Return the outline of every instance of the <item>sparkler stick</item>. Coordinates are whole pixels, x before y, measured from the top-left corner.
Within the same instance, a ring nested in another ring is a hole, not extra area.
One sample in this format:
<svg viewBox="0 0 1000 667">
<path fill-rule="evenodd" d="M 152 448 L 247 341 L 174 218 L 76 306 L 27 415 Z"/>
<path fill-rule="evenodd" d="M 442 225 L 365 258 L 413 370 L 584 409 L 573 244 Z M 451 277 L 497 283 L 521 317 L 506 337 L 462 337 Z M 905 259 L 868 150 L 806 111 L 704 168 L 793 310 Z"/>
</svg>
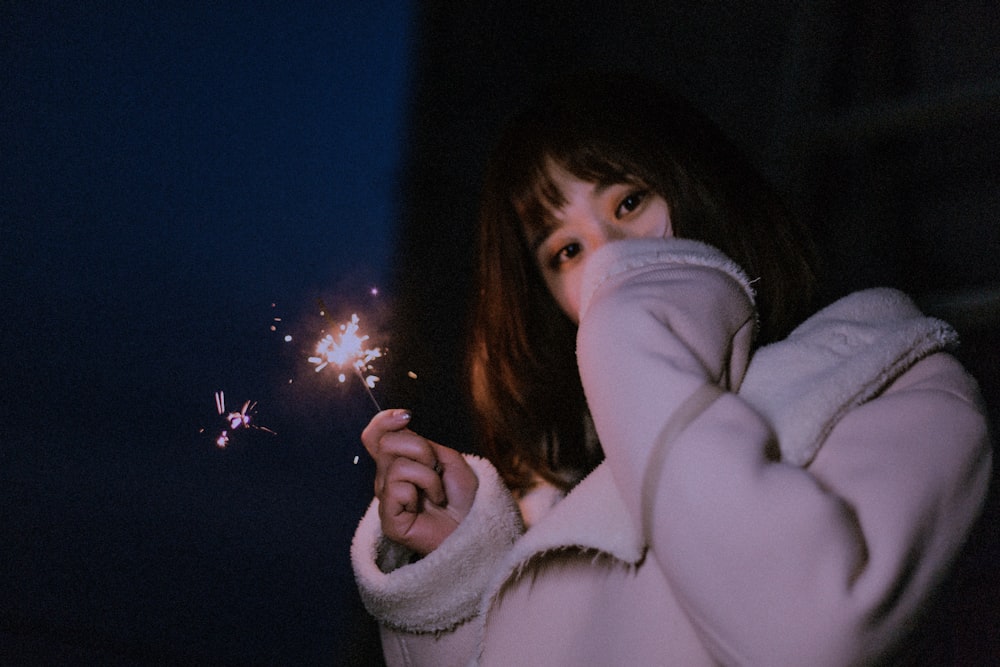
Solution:
<svg viewBox="0 0 1000 667">
<path fill-rule="evenodd" d="M 368 396 L 371 400 L 377 412 L 381 412 L 382 410 L 377 400 L 374 396 L 368 383 L 364 377 L 359 370 L 355 367 L 355 371 L 358 377 L 362 382 Z"/>
<path fill-rule="evenodd" d="M 307 360 L 316 365 L 315 371 L 319 372 L 331 364 L 343 369 L 346 365 L 350 367 L 360 380 L 377 411 L 382 410 L 372 391 L 373 386 L 380 379 L 372 374 L 364 374 L 372 369 L 370 363 L 383 355 L 380 347 L 366 347 L 369 336 L 359 332 L 359 317 L 355 312 L 348 323 L 337 325 L 340 335 L 335 338 L 333 334 L 327 334 L 317 343 L 316 354 Z M 318 300 L 323 315 L 329 319 L 328 312 L 322 300 Z M 340 378 L 341 383 L 347 380 L 342 372 Z"/>
</svg>

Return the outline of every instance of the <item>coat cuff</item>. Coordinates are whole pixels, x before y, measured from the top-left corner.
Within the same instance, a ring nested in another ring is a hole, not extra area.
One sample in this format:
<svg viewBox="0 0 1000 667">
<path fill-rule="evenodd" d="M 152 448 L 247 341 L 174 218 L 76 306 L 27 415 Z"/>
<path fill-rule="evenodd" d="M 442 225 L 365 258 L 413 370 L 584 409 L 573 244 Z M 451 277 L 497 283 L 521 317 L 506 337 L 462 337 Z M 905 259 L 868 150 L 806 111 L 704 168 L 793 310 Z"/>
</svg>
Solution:
<svg viewBox="0 0 1000 667">
<path fill-rule="evenodd" d="M 703 266 L 720 270 L 732 277 L 743 288 L 752 304 L 755 300 L 755 294 L 750 281 L 740 266 L 716 248 L 699 241 L 672 237 L 664 239 L 631 239 L 607 244 L 594 253 L 588 261 L 582 280 L 579 318 L 582 319 L 594 294 L 605 281 L 623 272 L 648 266 L 669 264 Z"/>
<path fill-rule="evenodd" d="M 476 615 L 480 601 L 500 562 L 524 530 L 518 509 L 509 491 L 492 465 L 482 458 L 466 454 L 465 458 L 478 478 L 479 485 L 470 512 L 452 534 L 434 551 L 415 562 L 408 563 L 414 553 L 394 543 L 382 534 L 378 511 L 378 500 L 374 499 L 358 526 L 351 548 L 351 559 L 360 594 L 366 608 L 380 623 L 398 630 L 423 633 L 448 631 Z"/>
</svg>

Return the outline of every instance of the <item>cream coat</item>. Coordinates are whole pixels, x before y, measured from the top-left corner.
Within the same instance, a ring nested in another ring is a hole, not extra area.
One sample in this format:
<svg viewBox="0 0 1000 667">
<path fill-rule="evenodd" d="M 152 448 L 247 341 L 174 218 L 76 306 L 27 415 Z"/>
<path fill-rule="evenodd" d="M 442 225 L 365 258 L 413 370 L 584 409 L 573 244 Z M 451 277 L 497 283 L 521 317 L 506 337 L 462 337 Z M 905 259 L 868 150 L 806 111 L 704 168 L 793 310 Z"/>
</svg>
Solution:
<svg viewBox="0 0 1000 667">
<path fill-rule="evenodd" d="M 989 479 L 991 452 L 977 386 L 945 349 L 956 340 L 947 324 L 921 315 L 904 295 L 889 289 L 854 294 L 817 313 L 783 341 L 749 354 L 754 322 L 752 289 L 742 271 L 716 250 L 690 240 L 621 241 L 601 248 L 588 262 L 577 348 L 581 377 L 607 460 L 546 513 L 554 493 L 544 488 L 525 499 L 541 517 L 524 533 L 522 515 L 490 464 L 468 456 L 481 482 L 470 516 L 436 551 L 418 561 L 380 535 L 376 499 L 358 527 L 351 555 L 363 600 L 383 626 L 383 648 L 389 665 L 666 665 L 853 665 L 883 657 L 907 636 L 919 611 L 956 556 L 983 503 Z"/>
</svg>

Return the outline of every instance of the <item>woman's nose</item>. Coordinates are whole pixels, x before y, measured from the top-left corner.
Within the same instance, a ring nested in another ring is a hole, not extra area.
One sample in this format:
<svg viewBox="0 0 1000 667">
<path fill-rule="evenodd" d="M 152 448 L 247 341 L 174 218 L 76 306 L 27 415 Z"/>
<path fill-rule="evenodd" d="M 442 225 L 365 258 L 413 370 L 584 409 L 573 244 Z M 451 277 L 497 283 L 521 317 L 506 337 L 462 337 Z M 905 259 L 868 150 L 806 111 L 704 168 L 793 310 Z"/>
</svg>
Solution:
<svg viewBox="0 0 1000 667">
<path fill-rule="evenodd" d="M 604 241 L 605 242 L 624 239 L 628 237 L 627 231 L 619 225 L 608 222 L 601 222 L 601 230 Z"/>
</svg>

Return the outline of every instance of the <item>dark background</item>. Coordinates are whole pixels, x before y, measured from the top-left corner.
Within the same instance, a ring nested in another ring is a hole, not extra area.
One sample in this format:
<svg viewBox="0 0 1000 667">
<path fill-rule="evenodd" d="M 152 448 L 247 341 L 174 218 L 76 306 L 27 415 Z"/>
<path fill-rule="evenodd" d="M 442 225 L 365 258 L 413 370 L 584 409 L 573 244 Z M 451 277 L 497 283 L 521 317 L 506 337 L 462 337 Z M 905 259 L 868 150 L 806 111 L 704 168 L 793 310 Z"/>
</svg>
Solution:
<svg viewBox="0 0 1000 667">
<path fill-rule="evenodd" d="M 681 89 L 732 134 L 814 230 L 827 263 L 827 297 L 879 283 L 900 287 L 960 328 L 963 360 L 980 381 L 995 420 L 1000 402 L 1000 169 L 1000 10 L 993 1 L 836 2 L 484 2 L 235 4 L 225 11 L 192 3 L 9 2 L 0 4 L 0 245 L 3 317 L 0 335 L 0 658 L 8 662 L 378 664 L 372 626 L 359 606 L 347 560 L 349 538 L 370 496 L 370 470 L 356 437 L 374 409 L 356 382 L 341 386 L 310 370 L 304 358 L 321 327 L 315 299 L 322 298 L 340 318 L 357 308 L 388 351 L 376 394 L 384 404 L 413 407 L 418 430 L 449 445 L 473 450 L 460 379 L 460 341 L 468 289 L 479 173 L 499 121 L 531 85 L 581 65 L 635 69 Z M 995 497 L 929 623 L 953 664 L 986 664 L 1000 656 L 994 630 L 1000 618 Z M 247 431 L 222 451 L 199 428 L 216 428 L 212 392 L 224 388 L 229 405 L 259 400 L 257 422 L 278 432 Z"/>
<path fill-rule="evenodd" d="M 311 370 L 306 359 L 323 326 L 316 300 L 322 298 L 338 318 L 357 308 L 370 325 L 392 304 L 387 271 L 399 214 L 399 180 L 412 66 L 413 19 L 407 3 L 260 3 L 34 1 L 0 3 L 0 351 L 0 663 L 231 663 L 317 664 L 370 655 L 371 629 L 358 601 L 346 555 L 351 535 L 371 495 L 371 474 L 357 436 L 373 412 L 358 384 L 341 385 Z M 254 399 L 258 423 L 277 432 L 244 431 L 223 451 L 212 443 L 220 425 L 213 394 L 224 389 L 229 410 Z"/>
</svg>

